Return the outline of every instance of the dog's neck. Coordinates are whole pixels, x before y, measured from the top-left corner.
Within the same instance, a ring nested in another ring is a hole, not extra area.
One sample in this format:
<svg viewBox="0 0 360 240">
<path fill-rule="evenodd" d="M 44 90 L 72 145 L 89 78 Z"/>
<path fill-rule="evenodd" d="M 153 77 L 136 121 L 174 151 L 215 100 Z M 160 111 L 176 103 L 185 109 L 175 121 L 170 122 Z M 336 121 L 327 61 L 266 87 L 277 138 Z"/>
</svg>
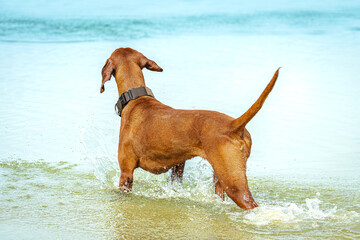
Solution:
<svg viewBox="0 0 360 240">
<path fill-rule="evenodd" d="M 116 72 L 115 78 L 116 80 L 119 96 L 123 93 L 127 91 L 132 88 L 144 87 L 145 85 L 144 77 L 141 69 L 138 65 L 130 64 L 122 64 Z"/>
<path fill-rule="evenodd" d="M 145 84 L 144 80 L 140 79 L 124 79 L 122 78 L 118 80 L 118 78 L 116 78 L 116 82 L 117 82 L 119 96 L 125 92 L 132 88 L 144 87 L 145 85 Z"/>
</svg>

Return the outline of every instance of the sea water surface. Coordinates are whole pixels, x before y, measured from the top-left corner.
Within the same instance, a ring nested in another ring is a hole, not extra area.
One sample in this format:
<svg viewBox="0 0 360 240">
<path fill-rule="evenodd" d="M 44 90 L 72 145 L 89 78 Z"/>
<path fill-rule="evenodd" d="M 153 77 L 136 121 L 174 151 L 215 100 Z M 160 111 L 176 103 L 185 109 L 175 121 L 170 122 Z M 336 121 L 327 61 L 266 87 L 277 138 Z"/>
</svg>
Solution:
<svg viewBox="0 0 360 240">
<path fill-rule="evenodd" d="M 291 2 L 278 0 L 249 2 L 241 1 L 136 1 L 19 1 L 0 1 L 0 239 L 306 239 L 360 239 L 360 126 L 360 3 L 356 1 L 311 1 Z M 261 110 L 247 127 L 252 136 L 253 144 L 247 172 L 251 191 L 260 207 L 252 210 L 242 210 L 228 198 L 223 202 L 213 193 L 212 170 L 206 160 L 196 158 L 187 162 L 183 182 L 170 184 L 169 174 L 153 175 L 140 169 L 135 170 L 133 192 L 124 194 L 116 189 L 120 173 L 117 161 L 117 149 L 120 120 L 115 114 L 113 106 L 118 97 L 114 79 L 107 83 L 105 92 L 100 95 L 101 68 L 113 50 L 119 47 L 130 47 L 137 49 L 164 69 L 162 73 L 144 71 L 147 86 L 152 89 L 157 99 L 175 108 L 190 109 L 208 109 L 223 112 L 234 117 L 241 116 L 259 96 L 277 68 L 282 67 L 275 87 Z"/>
</svg>

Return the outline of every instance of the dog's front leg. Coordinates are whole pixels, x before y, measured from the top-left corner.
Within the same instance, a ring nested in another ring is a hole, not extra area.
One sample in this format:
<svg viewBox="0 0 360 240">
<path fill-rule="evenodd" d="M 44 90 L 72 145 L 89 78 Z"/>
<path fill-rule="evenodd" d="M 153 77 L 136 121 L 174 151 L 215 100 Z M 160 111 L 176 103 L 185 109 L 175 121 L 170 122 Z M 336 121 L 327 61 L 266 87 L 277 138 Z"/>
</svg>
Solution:
<svg viewBox="0 0 360 240">
<path fill-rule="evenodd" d="M 175 181 L 176 180 L 180 181 L 181 182 L 182 182 L 184 170 L 185 164 L 185 162 L 184 162 L 182 163 L 181 163 L 172 167 L 171 170 L 172 171 L 171 174 L 171 182 Z"/>
<path fill-rule="evenodd" d="M 124 192 L 129 192 L 132 190 L 133 178 L 133 173 L 135 169 L 137 166 L 137 159 L 134 154 L 131 153 L 133 152 L 128 152 L 123 148 L 119 145 L 118 156 L 118 160 L 121 172 L 119 184 L 119 189 Z"/>
<path fill-rule="evenodd" d="M 119 185 L 119 189 L 124 192 L 130 192 L 132 189 L 133 177 L 133 173 L 129 171 L 125 171 L 121 169 L 121 173 Z"/>
</svg>

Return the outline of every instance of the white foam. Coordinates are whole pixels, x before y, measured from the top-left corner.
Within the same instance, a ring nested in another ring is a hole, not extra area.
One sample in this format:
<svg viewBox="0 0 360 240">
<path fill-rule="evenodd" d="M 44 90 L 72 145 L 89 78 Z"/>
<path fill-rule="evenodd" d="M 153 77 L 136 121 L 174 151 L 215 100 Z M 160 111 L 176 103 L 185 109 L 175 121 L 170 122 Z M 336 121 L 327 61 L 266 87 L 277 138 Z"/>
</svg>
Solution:
<svg viewBox="0 0 360 240">
<path fill-rule="evenodd" d="M 280 223 L 291 223 L 303 221 L 316 220 L 330 218 L 334 218 L 339 217 L 336 215 L 337 211 L 337 206 L 333 206 L 332 208 L 326 208 L 321 206 L 322 201 L 318 198 L 304 199 L 304 203 L 297 204 L 295 203 L 287 203 L 280 205 L 276 205 L 262 204 L 257 208 L 250 211 L 234 213 L 229 213 L 230 218 L 236 221 L 242 221 L 248 224 L 259 225 L 266 225 Z M 317 195 L 320 196 L 319 192 Z M 353 211 L 353 216 L 355 213 Z"/>
</svg>

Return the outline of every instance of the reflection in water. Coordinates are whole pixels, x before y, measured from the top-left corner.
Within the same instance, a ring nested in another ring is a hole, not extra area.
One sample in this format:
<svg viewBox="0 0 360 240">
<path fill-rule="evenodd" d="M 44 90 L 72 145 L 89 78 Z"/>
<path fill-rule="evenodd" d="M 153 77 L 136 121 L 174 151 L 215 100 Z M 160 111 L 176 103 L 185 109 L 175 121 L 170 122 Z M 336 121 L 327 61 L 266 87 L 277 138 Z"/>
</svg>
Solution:
<svg viewBox="0 0 360 240">
<path fill-rule="evenodd" d="M 251 211 L 241 210 L 228 199 L 223 203 L 215 194 L 196 185 L 204 185 L 208 188 L 212 187 L 207 178 L 200 175 L 195 179 L 189 174 L 183 183 L 175 186 L 167 185 L 165 176 L 138 174 L 134 193 L 123 193 L 114 188 L 106 187 L 103 183 L 101 191 L 98 180 L 91 174 L 85 174 L 74 165 L 66 163 L 53 164 L 42 161 L 28 162 L 30 161 L 18 160 L 1 161 L 1 173 L 8 184 L 1 184 L 2 198 L 1 210 L 3 219 L 11 219 L 21 225 L 23 229 L 30 229 L 40 236 L 54 236 L 65 238 L 74 236 L 81 239 L 96 238 L 146 238 L 150 236 L 189 238 L 227 238 L 264 236 L 287 239 L 289 233 L 295 236 L 308 236 L 355 237 L 359 230 L 357 222 L 359 218 L 359 207 L 349 209 L 346 207 L 357 201 L 359 195 L 345 191 L 341 193 L 327 189 L 327 186 L 306 186 L 259 179 L 250 179 L 254 194 L 261 206 Z M 8 227 L 2 226 L 2 233 L 9 237 L 21 238 L 27 236 L 26 231 L 17 232 L 13 224 Z M 201 161 L 194 164 L 199 168 L 204 167 Z M 337 202 L 339 198 L 343 199 L 341 203 Z"/>
</svg>

